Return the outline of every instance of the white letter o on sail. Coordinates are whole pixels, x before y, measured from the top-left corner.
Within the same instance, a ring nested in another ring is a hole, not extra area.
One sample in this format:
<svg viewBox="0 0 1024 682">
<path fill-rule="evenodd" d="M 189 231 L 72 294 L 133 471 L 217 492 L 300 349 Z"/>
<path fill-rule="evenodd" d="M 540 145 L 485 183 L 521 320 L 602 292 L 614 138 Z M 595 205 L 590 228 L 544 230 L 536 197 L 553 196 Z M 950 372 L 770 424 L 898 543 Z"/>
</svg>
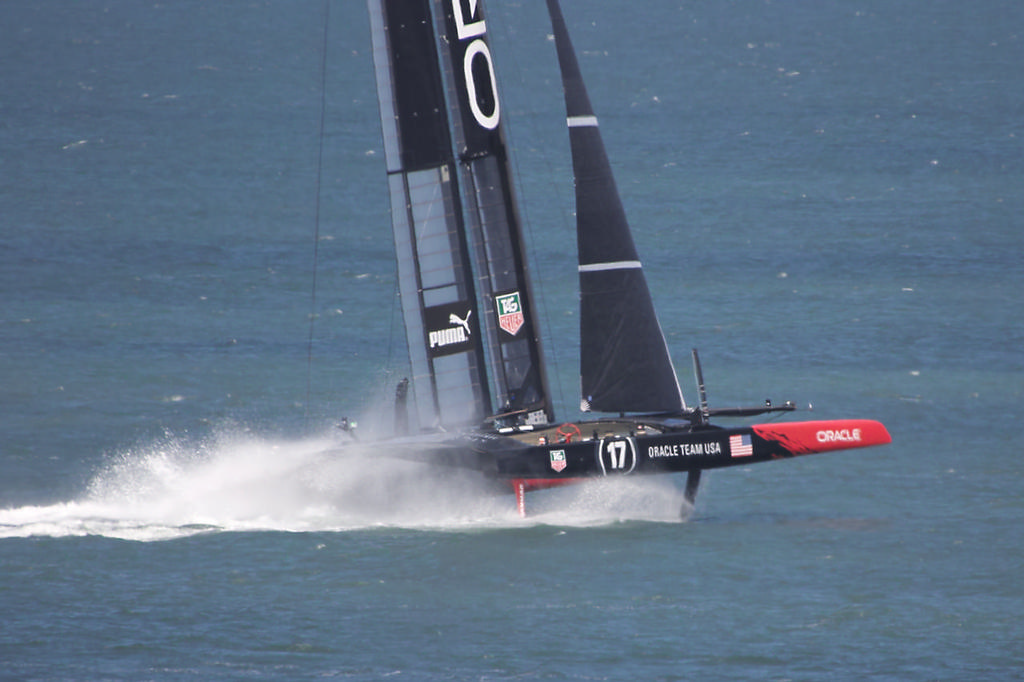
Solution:
<svg viewBox="0 0 1024 682">
<path fill-rule="evenodd" d="M 488 46 L 482 39 L 476 39 L 467 46 L 464 58 L 464 73 L 467 86 L 467 93 L 470 108 L 475 119 L 482 127 L 492 130 L 498 126 L 500 114 L 500 109 L 494 69 Z M 494 110 L 489 116 L 481 111 L 477 96 L 477 87 L 473 78 L 472 67 L 473 59 L 480 54 L 486 61 L 490 79 L 490 84 L 494 99 Z"/>
</svg>

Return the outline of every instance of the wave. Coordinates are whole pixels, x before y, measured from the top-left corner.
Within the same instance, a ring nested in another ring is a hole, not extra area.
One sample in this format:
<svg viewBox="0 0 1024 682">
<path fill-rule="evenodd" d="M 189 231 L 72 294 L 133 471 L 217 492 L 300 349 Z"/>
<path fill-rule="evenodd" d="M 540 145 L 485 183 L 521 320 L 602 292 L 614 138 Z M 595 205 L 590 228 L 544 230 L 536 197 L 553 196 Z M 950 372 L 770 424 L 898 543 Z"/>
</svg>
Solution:
<svg viewBox="0 0 1024 682">
<path fill-rule="evenodd" d="M 420 529 L 462 529 L 516 527 L 535 524 L 581 526 L 606 524 L 625 520 L 678 521 L 681 495 L 674 482 L 663 477 L 595 482 L 527 495 L 529 517 L 519 518 L 511 493 L 494 495 L 494 484 L 475 473 L 398 460 L 375 448 L 349 447 L 339 449 L 337 441 L 327 437 L 298 440 L 277 440 L 226 432 L 199 444 L 172 438 L 110 456 L 93 477 L 80 499 L 44 506 L 29 506 L 0 510 L 0 538 L 40 536 L 58 537 L 95 535 L 137 541 L 167 540 L 202 533 L 233 531 L 275 531 L 296 532 L 341 531 L 385 527 Z"/>
</svg>

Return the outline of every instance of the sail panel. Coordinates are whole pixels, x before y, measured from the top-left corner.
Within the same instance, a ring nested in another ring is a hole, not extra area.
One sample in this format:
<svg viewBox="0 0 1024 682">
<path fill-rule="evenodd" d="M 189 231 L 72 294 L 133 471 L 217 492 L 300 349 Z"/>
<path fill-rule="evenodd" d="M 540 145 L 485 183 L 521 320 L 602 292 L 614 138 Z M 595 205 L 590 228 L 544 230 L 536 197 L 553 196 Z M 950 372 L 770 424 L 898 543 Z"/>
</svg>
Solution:
<svg viewBox="0 0 1024 682">
<path fill-rule="evenodd" d="M 570 126 L 569 133 L 576 187 L 577 239 L 579 263 L 581 267 L 607 262 L 628 260 L 640 261 L 604 148 L 598 126 Z"/>
<path fill-rule="evenodd" d="M 580 274 L 581 386 L 583 409 L 610 412 L 677 412 L 686 408 L 624 212 L 598 126 L 557 0 L 547 0 L 563 82 L 576 188 L 577 234 Z"/>
<path fill-rule="evenodd" d="M 448 47 L 441 50 L 449 96 L 452 106 L 452 117 L 458 156 L 473 158 L 490 154 L 503 155 L 504 141 L 501 131 L 501 106 L 493 61 L 487 37 L 487 27 L 481 0 L 434 0 L 438 16 L 443 16 L 445 24 L 444 44 Z"/>
<path fill-rule="evenodd" d="M 473 181 L 466 186 L 472 189 L 471 196 L 478 221 L 488 237 L 481 240 L 493 290 L 515 289 L 520 282 L 520 277 L 515 240 L 509 233 L 513 228 L 506 202 L 508 196 L 504 186 L 505 180 L 497 156 L 487 156 L 471 162 L 468 169 Z"/>
<path fill-rule="evenodd" d="M 442 167 L 440 174 L 434 170 L 420 171 L 409 173 L 409 202 L 415 228 L 416 246 L 421 287 L 426 290 L 448 286 L 457 283 L 457 260 L 459 253 L 459 236 L 456 232 L 458 222 L 450 192 L 443 191 L 447 183 L 443 181 L 447 169 Z"/>
<path fill-rule="evenodd" d="M 581 387 L 582 403 L 586 411 L 625 412 L 673 412 L 684 407 L 672 365 L 665 366 L 668 353 L 659 323 L 649 309 L 636 303 L 637 298 L 650 297 L 642 270 L 633 267 L 580 272 L 581 291 L 580 302 L 581 326 L 594 330 L 591 334 L 584 331 L 581 340 Z M 651 378 L 649 382 L 636 381 L 638 377 Z M 663 381 L 667 370 L 670 381 Z M 622 295 L 623 291 L 631 292 L 629 296 Z"/>
<path fill-rule="evenodd" d="M 447 355 L 434 360 L 434 375 L 440 410 L 438 425 L 476 425 L 486 416 L 479 413 L 479 386 L 465 383 L 464 377 L 476 369 L 472 364 L 472 354 L 462 353 L 454 355 Z"/>
<path fill-rule="evenodd" d="M 388 64 L 390 73 L 381 73 L 382 69 L 378 66 L 378 92 L 385 91 L 379 99 L 389 101 L 387 113 L 393 116 L 392 122 L 385 122 L 385 130 L 397 124 L 402 170 L 414 170 L 439 165 L 451 156 L 451 141 L 444 100 L 444 93 L 437 59 L 428 0 L 369 0 L 370 5 L 379 4 L 384 8 L 381 26 L 386 34 L 386 54 L 382 63 Z M 378 14 L 371 5 L 371 18 Z M 389 162 L 389 171 L 395 169 Z M 386 112 L 382 102 L 382 115 Z M 382 88 L 382 83 L 391 85 Z"/>
</svg>

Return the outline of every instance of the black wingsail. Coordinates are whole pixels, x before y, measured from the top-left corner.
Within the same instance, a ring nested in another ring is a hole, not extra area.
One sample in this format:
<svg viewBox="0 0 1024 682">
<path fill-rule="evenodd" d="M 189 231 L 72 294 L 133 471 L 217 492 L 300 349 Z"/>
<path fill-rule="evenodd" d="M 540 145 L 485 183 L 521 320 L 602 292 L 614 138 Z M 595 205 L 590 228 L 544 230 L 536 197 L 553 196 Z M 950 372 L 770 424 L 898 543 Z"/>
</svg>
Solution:
<svg viewBox="0 0 1024 682">
<path fill-rule="evenodd" d="M 563 82 L 575 179 L 580 291 L 581 368 L 582 409 L 609 412 L 677 412 L 686 408 L 618 193 L 598 127 L 558 2 L 547 0 Z"/>
<path fill-rule="evenodd" d="M 412 388 L 419 426 L 445 428 L 478 424 L 497 413 L 516 423 L 545 424 L 554 419 L 518 216 L 509 172 L 496 82 L 480 0 L 368 0 L 399 271 L 399 282 L 413 374 Z"/>
<path fill-rule="evenodd" d="M 420 428 L 445 428 L 480 423 L 492 410 L 471 260 L 463 223 L 449 123 L 436 46 L 436 38 L 428 0 L 369 0 L 374 57 L 392 210 L 392 220 L 399 270 L 399 284 L 413 376 L 414 415 Z"/>
<path fill-rule="evenodd" d="M 521 227 L 508 166 L 507 150 L 504 138 L 501 106 L 481 0 L 435 0 L 436 16 L 444 18 L 445 31 L 441 55 L 450 106 L 463 196 L 466 207 L 465 220 L 471 236 L 489 360 L 498 413 L 505 413 L 519 423 L 544 424 L 554 419 L 544 364 L 536 309 L 527 270 Z"/>
</svg>

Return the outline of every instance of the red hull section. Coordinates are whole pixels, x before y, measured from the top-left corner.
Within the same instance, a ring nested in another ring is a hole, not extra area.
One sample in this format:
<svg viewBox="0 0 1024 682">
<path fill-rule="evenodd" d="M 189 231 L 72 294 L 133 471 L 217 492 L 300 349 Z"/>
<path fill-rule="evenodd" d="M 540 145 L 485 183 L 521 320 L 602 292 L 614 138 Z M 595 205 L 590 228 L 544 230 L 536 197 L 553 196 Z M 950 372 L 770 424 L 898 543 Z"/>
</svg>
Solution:
<svg viewBox="0 0 1024 682">
<path fill-rule="evenodd" d="M 860 419 L 848 419 L 753 425 L 752 430 L 764 440 L 776 442 L 793 455 L 802 455 L 889 444 L 892 439 L 886 428 L 880 422 Z"/>
</svg>

